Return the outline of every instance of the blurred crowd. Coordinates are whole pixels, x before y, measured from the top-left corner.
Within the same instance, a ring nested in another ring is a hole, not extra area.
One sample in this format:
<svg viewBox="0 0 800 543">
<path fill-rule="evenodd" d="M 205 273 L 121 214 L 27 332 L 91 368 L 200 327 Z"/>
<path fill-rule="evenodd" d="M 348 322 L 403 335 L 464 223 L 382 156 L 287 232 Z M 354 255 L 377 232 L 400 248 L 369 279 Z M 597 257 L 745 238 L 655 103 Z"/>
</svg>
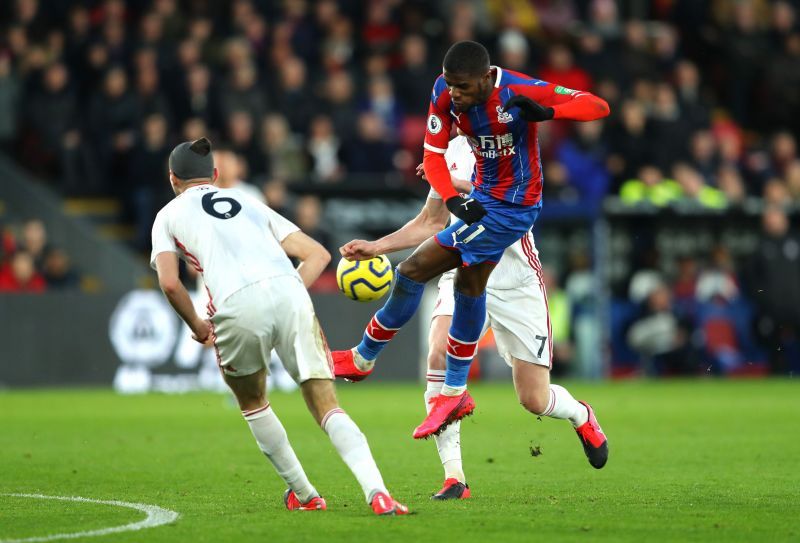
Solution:
<svg viewBox="0 0 800 543">
<path fill-rule="evenodd" d="M 796 150 L 800 119 L 800 42 L 796 0 L 736 0 L 449 0 L 438 2 L 387 0 L 186 1 L 170 0 L 11 0 L 3 5 L 0 47 L 0 145 L 37 172 L 56 179 L 66 194 L 114 194 L 134 203 L 143 185 L 163 189 L 165 157 L 174 142 L 206 135 L 238 154 L 243 164 L 242 178 L 259 184 L 278 178 L 290 183 L 346 183 L 366 173 L 377 186 L 398 172 L 411 176 L 419 158 L 429 95 L 445 49 L 455 40 L 475 39 L 487 45 L 496 64 L 571 88 L 591 90 L 611 102 L 613 115 L 602 123 L 542 124 L 547 199 L 595 206 L 605 194 L 618 194 L 627 203 L 644 202 L 659 206 L 684 198 L 712 208 L 739 203 L 749 195 L 787 202 L 800 195 L 800 164 Z"/>
<path fill-rule="evenodd" d="M 49 242 L 45 225 L 40 219 L 32 219 L 19 223 L 10 223 L 4 226 L 0 225 L 0 293 L 40 293 L 45 291 L 77 288 L 80 283 L 80 277 L 73 267 L 70 259 L 65 251 Z"/>
<path fill-rule="evenodd" d="M 593 91 L 611 103 L 611 117 L 591 123 L 548 122 L 540 124 L 544 177 L 545 217 L 566 213 L 596 218 L 606 197 L 615 196 L 622 205 L 646 208 L 683 207 L 715 210 L 744 207 L 751 201 L 765 202 L 764 237 L 794 266 L 794 235 L 774 218 L 800 202 L 800 49 L 799 0 L 367 0 L 86 0 L 7 0 L 0 9 L 0 148 L 69 195 L 112 195 L 126 204 L 129 221 L 137 223 L 138 245 L 145 249 L 154 212 L 171 196 L 164 171 L 167 156 L 174 143 L 207 135 L 221 153 L 223 182 L 251 188 L 333 250 L 321 223 L 325 202 L 315 196 L 291 197 L 295 186 L 325 185 L 327 191 L 354 185 L 380 188 L 404 183 L 424 194 L 413 172 L 420 159 L 430 92 L 446 49 L 456 40 L 473 39 L 487 45 L 495 64 L 570 88 Z M 735 305 L 750 284 L 743 270 L 726 271 L 715 255 L 698 262 L 689 254 L 669 277 L 650 278 L 650 290 L 633 293 L 641 265 L 631 281 L 630 303 L 638 309 L 623 320 L 625 345 L 665 369 L 699 342 L 686 331 L 695 326 L 727 348 L 734 339 L 784 334 L 779 341 L 791 343 L 794 333 L 774 323 L 792 321 L 791 330 L 800 330 L 800 316 L 778 307 L 783 300 L 749 299 L 741 311 L 757 311 L 759 326 L 751 335 L 743 332 L 737 316 L 721 328 L 716 321 L 721 302 Z M 570 296 L 572 337 L 583 306 L 579 303 L 589 262 L 562 272 Z M 736 346 L 743 354 L 712 354 L 720 368 L 732 360 L 763 358 L 747 345 Z M 744 267 L 770 258 L 762 249 Z M 705 350 L 698 366 L 713 356 Z"/>
</svg>

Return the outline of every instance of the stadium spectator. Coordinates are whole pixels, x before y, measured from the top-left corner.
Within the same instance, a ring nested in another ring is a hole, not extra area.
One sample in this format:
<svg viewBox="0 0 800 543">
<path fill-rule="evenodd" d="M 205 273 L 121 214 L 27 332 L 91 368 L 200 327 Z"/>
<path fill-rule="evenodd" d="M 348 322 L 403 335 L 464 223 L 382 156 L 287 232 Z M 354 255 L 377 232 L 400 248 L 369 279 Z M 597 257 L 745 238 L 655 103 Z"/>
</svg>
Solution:
<svg viewBox="0 0 800 543">
<path fill-rule="evenodd" d="M 719 160 L 716 142 L 712 134 L 707 130 L 698 130 L 692 134 L 690 141 L 690 163 L 703 177 L 706 184 L 715 184 Z"/>
<path fill-rule="evenodd" d="M 335 133 L 331 119 L 326 115 L 320 115 L 312 119 L 307 148 L 311 163 L 311 177 L 315 182 L 328 183 L 340 181 L 343 173 L 342 166 L 339 159 L 340 150 L 342 145 L 340 140 Z"/>
<path fill-rule="evenodd" d="M 124 178 L 128 155 L 135 142 L 135 131 L 138 124 L 138 111 L 135 97 L 129 92 L 127 75 L 123 67 L 118 65 L 108 70 L 104 79 L 102 93 L 94 95 L 88 113 L 89 136 L 99 165 L 99 170 L 108 188 L 113 191 L 115 187 L 110 181 L 115 178 Z"/>
<path fill-rule="evenodd" d="M 306 133 L 309 122 L 314 112 L 311 94 L 309 90 L 309 84 L 306 64 L 298 58 L 292 57 L 282 62 L 278 67 L 279 73 L 278 80 L 279 84 L 276 90 L 275 99 L 275 109 L 285 116 L 293 133 Z"/>
<path fill-rule="evenodd" d="M 396 95 L 404 111 L 411 115 L 425 115 L 427 112 L 423 107 L 430 94 L 431 82 L 435 80 L 438 75 L 438 70 L 432 66 L 428 59 L 428 46 L 424 38 L 416 33 L 404 37 L 401 43 L 402 65 L 392 73 Z"/>
<path fill-rule="evenodd" d="M 776 57 L 771 60 L 765 68 L 766 72 L 764 86 L 767 90 L 768 97 L 764 102 L 764 124 L 769 127 L 780 126 L 785 126 L 792 129 L 795 134 L 800 134 L 800 98 L 794 90 L 800 87 L 800 33 L 796 30 L 784 38 L 784 43 Z"/>
<path fill-rule="evenodd" d="M 373 113 L 381 117 L 384 125 L 391 134 L 397 134 L 400 130 L 403 113 L 399 102 L 394 92 L 393 85 L 390 78 L 384 76 L 377 76 L 369 80 L 367 84 L 367 95 L 361 110 Z"/>
<path fill-rule="evenodd" d="M 748 286 L 750 294 L 756 305 L 757 331 L 765 351 L 769 354 L 771 368 L 774 373 L 785 373 L 790 366 L 796 365 L 800 361 L 787 359 L 785 347 L 800 341 L 800 238 L 790 230 L 789 220 L 785 212 L 779 207 L 773 205 L 766 208 L 762 219 L 763 235 L 750 262 Z"/>
<path fill-rule="evenodd" d="M 677 161 L 688 159 L 688 151 L 686 134 L 690 132 L 690 125 L 683 115 L 674 90 L 668 83 L 661 83 L 656 86 L 654 99 L 648 122 L 649 126 L 649 144 L 653 150 L 654 155 L 653 159 L 656 165 L 665 170 Z"/>
<path fill-rule="evenodd" d="M 34 264 L 34 258 L 24 250 L 19 250 L 11 258 L 10 263 L 3 265 L 0 269 L 0 292 L 9 293 L 40 293 L 46 291 L 46 284 L 45 280 L 37 270 Z"/>
<path fill-rule="evenodd" d="M 381 117 L 373 113 L 365 112 L 358 116 L 358 134 L 349 145 L 345 145 L 344 153 L 346 157 L 346 162 L 349 172 L 356 173 L 376 173 L 387 172 L 393 168 L 392 164 L 395 147 L 388 140 L 388 133 Z"/>
<path fill-rule="evenodd" d="M 652 147 L 649 143 L 649 134 L 647 128 L 647 120 L 645 107 L 640 102 L 630 99 L 623 102 L 621 110 L 621 122 L 611 128 L 609 135 L 610 156 L 608 162 L 609 170 L 615 181 L 614 189 L 619 190 L 623 181 L 636 177 L 641 168 L 652 161 Z"/>
<path fill-rule="evenodd" d="M 652 165 L 645 165 L 639 169 L 638 177 L 625 181 L 620 190 L 620 198 L 623 203 L 630 205 L 647 204 L 662 207 L 681 198 L 682 192 L 681 186 L 674 180 L 665 178 L 660 169 Z"/>
<path fill-rule="evenodd" d="M 606 165 L 608 153 L 607 146 L 602 137 L 604 124 L 602 120 L 575 124 L 575 136 L 564 141 L 559 147 L 556 153 L 557 160 L 565 166 L 570 181 L 570 185 L 576 188 L 580 196 L 580 200 L 588 205 L 593 209 L 599 210 L 603 198 L 607 192 L 610 180 Z"/>
<path fill-rule="evenodd" d="M 26 165 L 38 173 L 50 176 L 61 174 L 60 169 L 66 149 L 67 138 L 77 136 L 78 118 L 78 103 L 76 95 L 70 87 L 68 70 L 62 63 L 56 62 L 45 69 L 40 86 L 26 102 L 25 115 L 26 121 L 35 139 L 22 147 Z"/>
<path fill-rule="evenodd" d="M 122 200 L 133 221 L 135 232 L 134 244 L 139 249 L 144 251 L 150 248 L 150 231 L 157 212 L 170 198 L 169 192 L 162 180 L 165 175 L 170 148 L 168 140 L 168 124 L 166 118 L 157 112 L 144 117 L 141 127 L 141 134 L 132 151 L 130 163 L 127 169 L 128 176 Z"/>
<path fill-rule="evenodd" d="M 37 271 L 41 271 L 46 257 L 52 248 L 48 241 L 47 230 L 42 220 L 38 219 L 30 219 L 23 224 L 21 234 L 19 241 L 19 249 L 23 251 L 31 257 L 34 266 Z"/>
<path fill-rule="evenodd" d="M 729 205 L 734 206 L 741 206 L 744 202 L 747 196 L 745 184 L 738 169 L 729 165 L 721 165 L 717 171 L 716 176 L 717 187 L 722 191 Z"/>
<path fill-rule="evenodd" d="M 0 50 L 0 151 L 10 152 L 17 135 L 21 92 L 21 85 L 17 75 L 12 69 L 10 52 Z"/>
<path fill-rule="evenodd" d="M 198 63 L 189 68 L 186 77 L 186 99 L 178 102 L 178 115 L 182 122 L 192 118 L 201 119 L 209 126 L 219 126 L 220 118 L 220 108 L 218 96 L 211 84 L 211 74 L 209 69 L 206 65 Z"/>
<path fill-rule="evenodd" d="M 227 119 L 227 131 L 226 135 L 233 151 L 243 157 L 247 165 L 247 170 L 252 177 L 256 177 L 263 174 L 268 171 L 269 167 L 267 162 L 267 158 L 261 151 L 258 144 L 256 130 L 253 117 L 247 111 L 235 111 Z"/>
<path fill-rule="evenodd" d="M 171 107 L 165 95 L 161 90 L 160 81 L 160 77 L 157 66 L 153 63 L 142 63 L 139 67 L 135 81 L 134 95 L 137 103 L 137 111 L 140 116 L 145 116 L 153 114 L 160 114 L 170 125 L 174 125 L 174 118 Z"/>
<path fill-rule="evenodd" d="M 705 129 L 709 127 L 712 104 L 701 86 L 701 80 L 698 68 L 693 62 L 686 60 L 680 60 L 673 71 L 678 102 L 683 115 L 693 130 Z"/>
<path fill-rule="evenodd" d="M 763 60 L 769 53 L 769 44 L 764 29 L 764 22 L 759 20 L 754 1 L 730 3 L 729 7 L 733 12 L 730 19 L 722 25 L 722 50 L 726 75 L 727 103 L 735 119 L 744 126 L 750 126 L 756 120 L 752 114 L 751 104 L 757 99 L 756 90 L 764 68 Z"/>
<path fill-rule="evenodd" d="M 294 211 L 294 217 L 295 223 L 304 233 L 318 242 L 326 248 L 331 246 L 331 238 L 329 233 L 323 228 L 322 223 L 323 208 L 322 203 L 319 198 L 313 195 L 306 195 L 299 198 L 296 203 Z"/>
<path fill-rule="evenodd" d="M 354 90 L 353 78 L 345 71 L 331 73 L 323 84 L 324 88 L 321 99 L 321 109 L 330 115 L 336 132 L 344 143 L 354 136 L 356 128 L 355 119 L 357 115 L 353 100 Z"/>
<path fill-rule="evenodd" d="M 42 274 L 48 289 L 55 290 L 61 290 L 74 288 L 78 286 L 80 279 L 78 274 L 74 269 L 67 254 L 61 248 L 55 248 L 47 254 L 44 260 Z"/>
<path fill-rule="evenodd" d="M 665 285 L 659 284 L 647 296 L 642 316 L 631 325 L 627 336 L 628 344 L 643 357 L 645 373 L 650 374 L 680 374 L 692 371 L 688 330 L 674 313 L 670 291 Z"/>
<path fill-rule="evenodd" d="M 264 193 L 257 187 L 243 180 L 242 163 L 235 153 L 224 148 L 215 148 L 213 152 L 214 165 L 218 171 L 218 178 L 213 184 L 220 188 L 235 188 L 241 191 L 259 201 L 264 202 L 265 198 Z"/>
<path fill-rule="evenodd" d="M 264 117 L 261 130 L 262 138 L 261 150 L 266 157 L 269 165 L 267 172 L 269 177 L 280 177 L 292 182 L 304 179 L 308 170 L 305 151 L 302 146 L 302 141 L 298 136 L 290 132 L 290 127 L 286 117 L 279 113 L 273 113 Z"/>
<path fill-rule="evenodd" d="M 287 184 L 284 180 L 275 178 L 267 181 L 263 184 L 263 193 L 266 203 L 274 210 L 281 215 L 291 220 L 294 218 L 291 209 L 292 205 L 290 196 L 287 188 Z"/>
<path fill-rule="evenodd" d="M 724 193 L 717 189 L 706 185 L 703 178 L 699 172 L 684 162 L 675 164 L 673 168 L 673 177 L 680 187 L 681 191 L 679 198 L 680 202 L 685 205 L 688 204 L 705 208 L 714 209 L 721 209 L 726 207 L 727 203 Z"/>
<path fill-rule="evenodd" d="M 560 374 L 568 373 L 573 360 L 574 352 L 571 335 L 572 308 L 567 293 L 558 282 L 558 277 L 552 268 L 543 265 L 542 278 L 547 292 L 548 308 L 552 329 L 553 353 L 554 357 L 553 368 Z"/>
<path fill-rule="evenodd" d="M 261 119 L 267 110 L 264 91 L 257 84 L 257 74 L 254 64 L 246 63 L 240 66 L 233 68 L 228 81 L 223 87 L 220 98 L 221 111 L 223 118 L 229 118 L 236 113 L 244 112 L 252 119 Z M 190 77 L 194 65 L 189 71 Z"/>
<path fill-rule="evenodd" d="M 530 46 L 527 39 L 519 30 L 513 29 L 506 29 L 498 36 L 498 47 L 500 55 L 498 65 L 505 67 L 505 68 L 524 73 L 531 71 Z M 543 80 L 546 77 L 542 76 Z"/>
</svg>

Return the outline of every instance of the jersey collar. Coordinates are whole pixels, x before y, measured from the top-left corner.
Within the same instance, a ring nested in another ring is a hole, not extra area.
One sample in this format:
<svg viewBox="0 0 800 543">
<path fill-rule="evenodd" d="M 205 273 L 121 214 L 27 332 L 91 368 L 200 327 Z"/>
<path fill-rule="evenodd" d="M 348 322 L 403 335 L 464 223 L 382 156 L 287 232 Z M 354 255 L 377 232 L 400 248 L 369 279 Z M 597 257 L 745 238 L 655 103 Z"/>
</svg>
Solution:
<svg viewBox="0 0 800 543">
<path fill-rule="evenodd" d="M 496 71 L 496 79 L 494 87 L 499 89 L 501 82 L 501 81 L 503 74 L 503 69 L 498 66 L 492 66 L 489 68 L 494 68 Z"/>
<path fill-rule="evenodd" d="M 181 195 L 188 193 L 188 192 L 202 187 L 213 186 L 213 183 L 201 183 L 203 184 L 198 184 L 188 188 L 181 193 Z"/>
</svg>

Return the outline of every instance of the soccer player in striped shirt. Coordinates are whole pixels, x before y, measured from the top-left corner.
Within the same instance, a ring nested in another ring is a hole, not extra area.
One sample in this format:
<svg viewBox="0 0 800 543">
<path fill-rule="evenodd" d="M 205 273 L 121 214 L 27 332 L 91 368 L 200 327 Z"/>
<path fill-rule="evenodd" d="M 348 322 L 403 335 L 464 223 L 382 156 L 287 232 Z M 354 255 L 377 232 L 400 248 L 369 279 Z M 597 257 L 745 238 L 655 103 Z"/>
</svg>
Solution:
<svg viewBox="0 0 800 543">
<path fill-rule="evenodd" d="M 487 314 L 484 331 L 491 325 L 501 355 L 513 371 L 513 380 L 520 403 L 529 411 L 537 415 L 569 420 L 575 429 L 592 466 L 599 469 L 606 464 L 608 453 L 607 441 L 589 405 L 574 399 L 564 387 L 550 383 L 549 372 L 552 365 L 552 335 L 542 269 L 531 231 L 505 250 L 497 267 L 489 278 L 487 286 Z M 442 229 L 450 216 L 438 193 L 431 189 L 424 207 L 419 214 L 400 229 L 375 241 L 353 240 L 339 249 L 344 258 L 359 260 L 414 247 Z M 445 379 L 447 341 L 454 308 L 453 286 L 455 273 L 451 270 L 443 275 L 439 282 L 439 292 L 430 324 L 427 384 L 424 396 L 426 409 L 430 409 L 428 401 L 440 393 Z M 434 437 L 445 474 L 444 486 L 432 498 L 440 500 L 469 498 L 470 492 L 463 469 L 460 444 L 460 422 L 456 421 Z M 453 184 L 459 192 L 468 193 L 473 189 L 469 181 L 475 165 L 475 158 L 467 138 L 460 136 L 450 141 L 445 155 Z M 358 379 L 366 376 L 342 375 Z"/>
<path fill-rule="evenodd" d="M 390 297 L 368 324 L 361 342 L 353 350 L 333 352 L 338 374 L 370 371 L 379 353 L 418 308 L 426 281 L 457 267 L 454 282 L 454 311 L 447 342 L 447 367 L 442 392 L 431 399 L 431 411 L 412 435 L 418 439 L 439 433 L 450 424 L 472 413 L 476 405 L 466 389 L 467 374 L 485 321 L 487 280 L 505 249 L 528 233 L 541 209 L 542 172 L 538 142 L 538 123 L 554 119 L 589 121 L 608 116 L 609 108 L 605 101 L 587 92 L 571 90 L 491 65 L 487 50 L 477 42 L 463 41 L 454 44 L 445 55 L 442 74 L 434 84 L 429 108 L 423 163 L 427 181 L 443 198 L 446 208 L 459 219 L 425 242 L 407 259 L 399 265 Z M 476 160 L 472 181 L 475 190 L 469 197 L 461 197 L 452 185 L 445 156 L 453 124 L 469 138 Z"/>
</svg>

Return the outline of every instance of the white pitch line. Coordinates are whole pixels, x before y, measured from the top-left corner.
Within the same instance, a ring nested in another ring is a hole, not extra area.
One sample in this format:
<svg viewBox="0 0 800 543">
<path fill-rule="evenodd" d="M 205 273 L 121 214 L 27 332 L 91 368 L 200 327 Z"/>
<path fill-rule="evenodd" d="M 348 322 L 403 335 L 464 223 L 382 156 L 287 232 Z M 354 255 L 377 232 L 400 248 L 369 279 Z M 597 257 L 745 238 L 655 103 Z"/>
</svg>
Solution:
<svg viewBox="0 0 800 543">
<path fill-rule="evenodd" d="M 15 539 L 2 539 L 0 543 L 28 543 L 53 541 L 63 539 L 72 539 L 86 537 L 100 536 L 115 533 L 138 530 L 155 527 L 173 522 L 179 517 L 179 513 L 153 505 L 110 500 L 100 500 L 82 497 L 54 496 L 36 494 L 10 493 L 1 495 L 16 497 L 55 500 L 91 503 L 129 508 L 146 513 L 146 518 L 140 521 L 119 526 L 79 532 Z"/>
</svg>

